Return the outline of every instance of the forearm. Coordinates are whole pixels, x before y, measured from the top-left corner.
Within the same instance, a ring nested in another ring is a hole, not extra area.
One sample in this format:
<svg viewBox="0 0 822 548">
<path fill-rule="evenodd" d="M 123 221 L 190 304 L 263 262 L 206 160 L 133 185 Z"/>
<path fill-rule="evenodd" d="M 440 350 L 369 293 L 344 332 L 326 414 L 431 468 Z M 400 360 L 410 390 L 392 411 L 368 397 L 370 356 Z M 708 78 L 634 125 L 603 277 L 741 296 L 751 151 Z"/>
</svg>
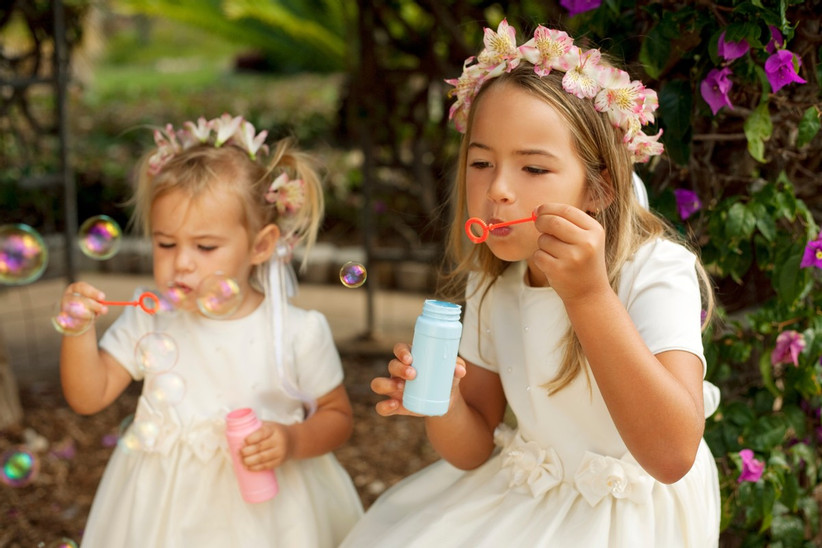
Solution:
<svg viewBox="0 0 822 548">
<path fill-rule="evenodd" d="M 655 357 L 641 338 L 628 313 L 614 292 L 609 289 L 566 304 L 566 308 L 609 412 L 621 436 L 632 454 L 647 471 L 662 481 L 675 481 L 691 467 L 704 428 L 704 412 L 687 386 Z"/>
<path fill-rule="evenodd" d="M 479 412 L 470 407 L 463 397 L 458 397 L 455 401 L 448 413 L 440 417 L 429 417 L 425 419 L 426 431 L 430 442 L 439 455 L 454 466 L 464 470 L 474 469 L 484 463 L 489 457 L 494 448 L 493 435 L 495 426 L 491 427 Z"/>
<path fill-rule="evenodd" d="M 61 346 L 60 365 L 61 383 L 66 400 L 73 410 L 81 414 L 93 414 L 104 408 L 113 401 L 126 385 L 118 387 L 119 383 L 112 381 L 110 368 L 98 346 L 94 328 L 78 336 L 64 337 Z"/>
<path fill-rule="evenodd" d="M 337 449 L 349 439 L 353 430 L 353 420 L 350 414 L 337 410 L 319 410 L 304 422 L 288 425 L 287 428 L 291 450 L 289 455 L 290 459 L 303 459 L 316 457 Z"/>
</svg>

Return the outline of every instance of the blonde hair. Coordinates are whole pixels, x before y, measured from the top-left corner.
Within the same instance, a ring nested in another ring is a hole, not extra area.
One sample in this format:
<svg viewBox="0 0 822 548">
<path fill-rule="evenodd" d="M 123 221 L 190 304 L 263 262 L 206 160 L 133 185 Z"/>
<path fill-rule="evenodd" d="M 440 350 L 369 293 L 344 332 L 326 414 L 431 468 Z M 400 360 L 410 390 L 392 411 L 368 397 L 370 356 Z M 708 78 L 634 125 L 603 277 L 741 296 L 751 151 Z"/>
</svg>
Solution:
<svg viewBox="0 0 822 548">
<path fill-rule="evenodd" d="M 135 192 L 131 202 L 135 206 L 131 223 L 146 236 L 151 235 L 150 212 L 155 200 L 172 191 L 183 191 L 193 200 L 203 193 L 220 185 L 234 193 L 241 203 L 242 219 L 251 243 L 259 231 L 269 224 L 275 224 L 280 228 L 281 236 L 294 245 L 304 244 L 307 252 L 315 242 L 324 213 L 322 179 L 315 161 L 311 155 L 297 149 L 293 139 L 287 138 L 275 143 L 272 151 L 264 160 L 251 158 L 246 150 L 232 144 L 216 147 L 210 144 L 197 145 L 177 153 L 154 175 L 149 160 L 157 151 L 155 147 L 145 154 L 138 165 Z M 301 179 L 304 183 L 305 198 L 302 207 L 292 214 L 281 215 L 275 204 L 267 201 L 265 197 L 273 178 L 285 171 L 293 179 Z"/>
<path fill-rule="evenodd" d="M 469 244 L 464 232 L 464 222 L 467 217 L 466 176 L 467 151 L 477 105 L 491 87 L 514 86 L 542 100 L 557 111 L 571 132 L 573 144 L 585 169 L 586 184 L 595 202 L 609 205 L 595 215 L 605 230 L 605 259 L 610 285 L 616 291 L 622 267 L 644 242 L 661 237 L 684 243 L 665 220 L 640 205 L 635 197 L 632 179 L 632 163 L 630 153 L 624 144 L 622 131 L 613 127 L 606 114 L 597 112 L 592 100 L 578 98 L 562 89 L 562 73 L 557 71 L 541 77 L 534 72 L 533 65 L 524 61 L 517 68 L 488 81 L 478 93 L 472 104 L 460 150 L 456 180 L 451 197 L 455 218 L 451 226 L 447 242 L 447 255 L 453 266 L 445 276 L 445 290 L 451 298 L 463 291 L 467 274 L 477 271 L 481 276 L 477 291 L 484 287 L 481 303 L 490 287 L 510 264 L 495 257 L 487 246 Z M 583 370 L 588 374 L 585 357 L 580 343 L 571 325 L 561 341 L 564 346 L 563 360 L 557 375 L 542 386 L 551 394 L 563 389 Z M 713 293 L 706 273 L 697 259 L 697 272 L 701 283 L 704 304 L 709 316 L 713 306 Z M 603 171 L 609 175 L 608 182 L 603 176 Z"/>
</svg>

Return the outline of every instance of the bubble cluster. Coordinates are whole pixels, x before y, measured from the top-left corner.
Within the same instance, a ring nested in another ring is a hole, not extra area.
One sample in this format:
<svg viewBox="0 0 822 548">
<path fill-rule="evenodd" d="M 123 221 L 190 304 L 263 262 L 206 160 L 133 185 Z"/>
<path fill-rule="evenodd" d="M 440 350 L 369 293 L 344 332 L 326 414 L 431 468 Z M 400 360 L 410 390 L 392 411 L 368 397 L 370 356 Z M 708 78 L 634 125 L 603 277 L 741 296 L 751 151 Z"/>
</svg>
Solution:
<svg viewBox="0 0 822 548">
<path fill-rule="evenodd" d="M 95 317 L 88 307 L 88 299 L 78 294 L 74 294 L 61 300 L 56 306 L 57 310 L 55 314 L 51 319 L 53 327 L 60 333 L 67 336 L 76 336 L 85 332 L 93 325 Z"/>
<path fill-rule="evenodd" d="M 78 233 L 78 241 L 81 251 L 90 258 L 97 260 L 105 260 L 111 258 L 119 251 L 122 241 L 122 230 L 116 221 L 107 215 L 97 215 L 86 220 L 80 227 Z"/>
<path fill-rule="evenodd" d="M 343 285 L 349 288 L 356 288 L 361 286 L 365 283 L 367 276 L 367 272 L 365 266 L 360 263 L 352 261 L 347 262 L 341 267 L 339 277 Z"/>
<path fill-rule="evenodd" d="M 153 377 L 148 383 L 147 392 L 147 396 L 150 402 L 158 407 L 175 406 L 179 404 L 185 395 L 186 389 L 186 384 L 181 376 L 173 372 L 169 373 L 164 373 Z"/>
<path fill-rule="evenodd" d="M 152 332 L 144 335 L 139 339 L 135 347 L 135 358 L 140 369 L 147 373 L 163 373 L 172 369 L 177 362 L 179 354 L 178 346 L 173 338 L 167 334 L 156 332 Z"/>
<path fill-rule="evenodd" d="M 207 317 L 214 319 L 224 318 L 236 312 L 242 302 L 243 297 L 240 286 L 236 279 L 217 273 L 207 277 L 201 282 L 197 292 L 197 306 L 201 313 Z"/>
<path fill-rule="evenodd" d="M 30 226 L 23 224 L 9 224 L 0 226 L 0 283 L 10 285 L 20 285 L 36 281 L 43 274 L 48 262 L 48 250 L 41 236 Z"/>
<path fill-rule="evenodd" d="M 39 466 L 39 462 L 34 454 L 24 449 L 16 448 L 5 452 L 0 459 L 2 466 L 0 473 L 0 479 L 3 483 L 12 487 L 22 487 L 28 485 L 36 476 Z"/>
</svg>

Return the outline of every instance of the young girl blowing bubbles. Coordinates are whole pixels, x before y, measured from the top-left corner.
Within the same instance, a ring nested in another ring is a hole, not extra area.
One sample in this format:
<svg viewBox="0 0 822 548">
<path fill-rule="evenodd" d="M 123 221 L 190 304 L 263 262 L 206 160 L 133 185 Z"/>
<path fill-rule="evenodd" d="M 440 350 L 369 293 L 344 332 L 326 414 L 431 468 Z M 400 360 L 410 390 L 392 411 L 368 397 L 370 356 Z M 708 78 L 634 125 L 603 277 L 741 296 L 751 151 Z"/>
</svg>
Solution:
<svg viewBox="0 0 822 548">
<path fill-rule="evenodd" d="M 133 422 L 115 451 L 96 494 L 82 541 L 83 547 L 298 546 L 337 546 L 363 510 L 351 480 L 330 452 L 345 442 L 352 432 L 352 409 L 342 382 L 342 365 L 325 318 L 319 313 L 288 305 L 286 270 L 292 244 L 314 242 L 322 214 L 322 188 L 311 158 L 294 148 L 289 140 L 278 141 L 269 155 L 265 136 L 240 117 L 225 116 L 209 121 L 187 122 L 180 131 L 170 126 L 154 133 L 157 145 L 140 164 L 135 201 L 135 220 L 152 239 L 154 281 L 166 299 L 179 304 L 173 312 L 150 313 L 128 306 L 98 343 L 94 329 L 62 339 L 61 379 L 67 401 L 77 413 L 94 414 L 112 403 L 134 379 L 145 381 Z M 225 416 L 230 410 L 250 407 L 264 424 L 248 436 L 241 451 L 243 466 L 252 471 L 275 470 L 280 493 L 265 503 L 244 502 L 226 445 Z M 239 298 L 237 310 L 217 319 L 200 313 L 203 287 L 214 277 L 237 285 Z M 103 292 L 80 281 L 67 287 L 62 301 L 70 314 L 107 314 Z M 168 372 L 155 365 L 170 353 L 178 355 Z M 165 340 L 165 345 L 144 348 L 145 335 Z M 80 296 L 86 310 L 71 308 Z"/>
<path fill-rule="evenodd" d="M 695 256 L 679 243 L 663 221 L 637 203 L 632 184 L 632 164 L 663 152 L 657 136 L 643 134 L 642 126 L 653 121 L 657 94 L 603 61 L 598 50 L 581 50 L 565 32 L 539 27 L 531 40 L 517 48 L 514 29 L 504 20 L 496 31 L 485 29 L 485 50 L 467 62 L 461 77 L 452 82 L 457 100 L 450 113 L 464 135 L 459 160 L 450 251 L 458 274 L 468 274 L 464 326 L 448 413 L 425 419 L 429 440 L 444 459 L 391 488 L 373 505 L 343 543 L 343 547 L 383 546 L 694 547 L 717 546 L 720 506 L 716 465 L 702 437 L 706 407 L 703 402 L 704 359 L 701 338 L 701 283 L 705 275 Z M 404 382 L 416 377 L 408 344 L 396 344 L 388 378 L 373 379 L 372 390 L 388 398 L 375 406 L 381 415 L 410 414 L 402 405 Z M 465 218 L 478 217 L 490 225 L 533 215 L 536 221 L 493 228 L 484 244 L 470 244 L 464 231 Z M 502 420 L 509 405 L 518 425 L 512 429 Z M 705 286 L 706 306 L 710 309 L 711 291 Z"/>
</svg>

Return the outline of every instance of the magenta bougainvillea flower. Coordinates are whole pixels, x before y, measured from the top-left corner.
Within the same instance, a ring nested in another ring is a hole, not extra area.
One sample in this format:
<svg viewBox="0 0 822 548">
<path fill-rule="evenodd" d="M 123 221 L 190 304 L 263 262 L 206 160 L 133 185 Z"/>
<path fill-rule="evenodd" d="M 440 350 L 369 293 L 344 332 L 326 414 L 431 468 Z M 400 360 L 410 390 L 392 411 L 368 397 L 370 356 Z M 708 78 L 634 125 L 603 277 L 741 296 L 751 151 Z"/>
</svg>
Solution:
<svg viewBox="0 0 822 548">
<path fill-rule="evenodd" d="M 560 0 L 560 5 L 569 11 L 569 16 L 574 16 L 578 14 L 598 8 L 601 4 L 601 0 Z"/>
<path fill-rule="evenodd" d="M 811 266 L 822 269 L 822 231 L 815 240 L 808 242 L 805 248 L 803 257 L 800 266 L 801 268 L 812 267 Z"/>
<path fill-rule="evenodd" d="M 771 39 L 766 46 L 766 51 L 771 54 L 775 53 L 777 49 L 781 47 L 784 43 L 784 38 L 778 28 L 772 25 L 769 25 L 770 35 L 771 33 Z"/>
<path fill-rule="evenodd" d="M 760 461 L 754 457 L 753 451 L 750 449 L 742 449 L 739 453 L 742 460 L 742 471 L 738 479 L 739 484 L 745 481 L 752 482 L 759 481 L 764 471 L 764 462 Z"/>
<path fill-rule="evenodd" d="M 737 42 L 725 41 L 725 31 L 719 36 L 717 50 L 718 55 L 726 60 L 731 61 L 743 56 L 749 51 L 750 47 L 747 40 L 743 39 Z"/>
<path fill-rule="evenodd" d="M 712 69 L 700 85 L 700 91 L 703 98 L 710 107 L 714 116 L 724 105 L 733 110 L 733 106 L 728 96 L 728 94 L 733 84 L 729 77 L 732 72 L 730 68 L 726 67 L 722 69 Z"/>
<path fill-rule="evenodd" d="M 771 359 L 772 365 L 783 364 L 792 364 L 798 367 L 798 359 L 799 355 L 806 345 L 804 335 L 794 330 L 786 330 L 779 334 L 776 340 L 776 345 L 771 355 Z"/>
<path fill-rule="evenodd" d="M 676 189 L 674 191 L 678 212 L 681 218 L 684 220 L 688 219 L 692 214 L 701 209 L 702 205 L 698 195 L 693 191 L 685 189 Z"/>
<path fill-rule="evenodd" d="M 802 64 L 799 56 L 792 52 L 787 50 L 779 50 L 766 60 L 764 67 L 768 79 L 772 87 L 774 94 L 783 87 L 793 82 L 806 84 L 806 81 L 797 74 L 798 67 Z"/>
</svg>

